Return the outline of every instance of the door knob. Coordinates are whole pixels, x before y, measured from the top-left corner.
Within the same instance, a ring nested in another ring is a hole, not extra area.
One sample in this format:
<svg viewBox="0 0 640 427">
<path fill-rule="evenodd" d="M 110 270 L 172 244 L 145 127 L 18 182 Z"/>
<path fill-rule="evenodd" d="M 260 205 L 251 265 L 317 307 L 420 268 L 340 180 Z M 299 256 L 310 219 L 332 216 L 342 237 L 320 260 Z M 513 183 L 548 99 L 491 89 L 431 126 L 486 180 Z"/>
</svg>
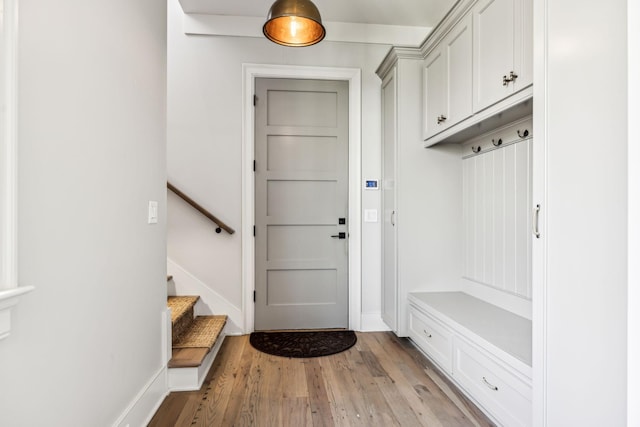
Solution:
<svg viewBox="0 0 640 427">
<path fill-rule="evenodd" d="M 340 232 L 336 235 L 333 235 L 330 237 L 335 238 L 342 239 L 346 239 L 346 232 Z"/>
</svg>

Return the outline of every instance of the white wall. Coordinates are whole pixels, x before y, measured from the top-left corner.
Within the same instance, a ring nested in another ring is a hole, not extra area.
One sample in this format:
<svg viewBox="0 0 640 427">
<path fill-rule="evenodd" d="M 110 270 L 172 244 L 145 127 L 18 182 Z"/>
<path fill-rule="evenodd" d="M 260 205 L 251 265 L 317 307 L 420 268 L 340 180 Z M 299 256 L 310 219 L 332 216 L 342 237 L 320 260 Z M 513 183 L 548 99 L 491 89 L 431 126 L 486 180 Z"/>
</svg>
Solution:
<svg viewBox="0 0 640 427">
<path fill-rule="evenodd" d="M 114 423 L 145 385 L 163 368 L 161 341 L 161 315 L 165 306 L 165 239 L 166 7 L 160 0 L 98 0 L 49 2 L 21 0 L 19 26 L 19 267 L 20 283 L 37 287 L 13 311 L 11 336 L 0 342 L 0 426 L 106 426 Z M 148 200 L 160 201 L 160 222 L 156 225 L 146 225 Z"/>
<path fill-rule="evenodd" d="M 374 72 L 390 46 L 328 42 L 302 49 L 280 47 L 265 39 L 210 36 L 186 36 L 182 28 L 183 13 L 177 0 L 169 0 L 168 99 L 168 177 L 173 183 L 238 231 L 234 236 L 214 234 L 214 226 L 185 211 L 178 200 L 169 199 L 168 256 L 203 282 L 215 288 L 225 299 L 241 307 L 241 222 L 242 63 L 277 64 L 356 68 L 362 69 L 362 171 L 365 178 L 380 178 L 380 81 Z M 363 224 L 362 234 L 363 282 L 362 313 L 380 313 L 380 222 Z M 380 208 L 380 192 L 365 191 L 362 198 L 362 208 Z"/>
<path fill-rule="evenodd" d="M 605 3 L 566 0 L 562 2 L 546 1 L 546 17 L 540 12 L 536 18 L 545 19 L 547 40 L 537 39 L 546 45 L 546 75 L 534 83 L 545 95 L 536 99 L 534 120 L 545 120 L 547 159 L 547 203 L 542 212 L 546 219 L 547 230 L 546 325 L 546 426 L 624 426 L 626 422 L 627 381 L 627 179 L 627 55 L 626 0 L 617 0 Z"/>
</svg>

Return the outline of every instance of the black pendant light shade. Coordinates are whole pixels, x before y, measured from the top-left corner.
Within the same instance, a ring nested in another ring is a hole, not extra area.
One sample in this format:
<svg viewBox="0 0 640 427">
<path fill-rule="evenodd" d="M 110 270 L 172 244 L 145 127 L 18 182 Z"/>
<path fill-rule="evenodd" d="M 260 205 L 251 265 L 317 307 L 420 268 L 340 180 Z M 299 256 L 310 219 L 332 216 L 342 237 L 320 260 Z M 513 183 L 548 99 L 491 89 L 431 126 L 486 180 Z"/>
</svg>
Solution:
<svg viewBox="0 0 640 427">
<path fill-rule="evenodd" d="M 270 40 L 280 45 L 298 47 L 310 46 L 319 42 L 325 37 L 326 31 L 322 24 L 320 14 L 316 6 L 309 0 L 276 0 L 271 7 L 266 22 L 263 27 L 263 34 Z"/>
</svg>

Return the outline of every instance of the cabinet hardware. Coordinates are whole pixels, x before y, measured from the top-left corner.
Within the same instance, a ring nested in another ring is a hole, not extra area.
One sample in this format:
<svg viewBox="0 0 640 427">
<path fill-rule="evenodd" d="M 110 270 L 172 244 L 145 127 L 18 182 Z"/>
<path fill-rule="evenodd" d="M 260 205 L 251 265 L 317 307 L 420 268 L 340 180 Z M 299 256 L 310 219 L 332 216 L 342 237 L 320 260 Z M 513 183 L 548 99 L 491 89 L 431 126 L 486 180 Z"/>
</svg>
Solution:
<svg viewBox="0 0 640 427">
<path fill-rule="evenodd" d="M 396 214 L 395 210 L 393 210 L 390 217 L 390 222 L 392 226 L 395 226 L 395 212 Z"/>
<path fill-rule="evenodd" d="M 529 132 L 526 128 L 522 133 L 520 130 L 517 130 L 517 135 L 522 139 L 528 137 L 529 133 Z"/>
<path fill-rule="evenodd" d="M 535 237 L 539 239 L 540 238 L 539 225 L 539 220 L 540 206 L 538 203 L 534 209 L 532 225 L 533 229 L 532 231 Z"/>
<path fill-rule="evenodd" d="M 495 147 L 499 147 L 502 143 L 502 139 L 500 137 L 498 140 L 492 139 L 492 143 Z"/>
<path fill-rule="evenodd" d="M 472 146 L 472 152 L 477 154 L 478 153 L 482 150 L 481 146 Z"/>
<path fill-rule="evenodd" d="M 426 338 L 432 338 L 432 335 L 425 330 L 423 330 L 424 334 L 428 337 Z"/>
<path fill-rule="evenodd" d="M 508 78 L 505 74 L 503 77 L 503 86 L 509 86 L 507 85 L 511 82 L 514 82 L 518 77 L 518 76 L 514 71 L 510 71 Z"/>
<path fill-rule="evenodd" d="M 437 124 L 440 124 L 447 120 L 447 117 L 443 115 L 441 115 L 437 117 Z"/>
<path fill-rule="evenodd" d="M 493 385 L 487 381 L 485 377 L 482 377 L 482 379 L 485 385 L 491 389 L 495 391 L 498 391 L 498 387 Z"/>
</svg>

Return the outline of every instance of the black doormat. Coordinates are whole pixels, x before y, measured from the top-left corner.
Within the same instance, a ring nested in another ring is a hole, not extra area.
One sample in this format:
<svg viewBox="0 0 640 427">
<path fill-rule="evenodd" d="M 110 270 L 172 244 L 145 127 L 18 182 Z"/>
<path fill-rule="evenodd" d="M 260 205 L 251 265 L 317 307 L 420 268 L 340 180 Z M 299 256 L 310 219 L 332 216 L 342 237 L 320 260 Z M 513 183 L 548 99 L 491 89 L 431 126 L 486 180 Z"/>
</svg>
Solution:
<svg viewBox="0 0 640 427">
<path fill-rule="evenodd" d="M 285 357 L 304 358 L 325 356 L 341 352 L 346 350 L 353 346 L 357 341 L 356 334 L 350 330 L 337 330 L 335 331 L 292 331 L 258 332 L 251 333 L 250 338 L 250 343 L 255 349 L 268 354 Z"/>
</svg>

